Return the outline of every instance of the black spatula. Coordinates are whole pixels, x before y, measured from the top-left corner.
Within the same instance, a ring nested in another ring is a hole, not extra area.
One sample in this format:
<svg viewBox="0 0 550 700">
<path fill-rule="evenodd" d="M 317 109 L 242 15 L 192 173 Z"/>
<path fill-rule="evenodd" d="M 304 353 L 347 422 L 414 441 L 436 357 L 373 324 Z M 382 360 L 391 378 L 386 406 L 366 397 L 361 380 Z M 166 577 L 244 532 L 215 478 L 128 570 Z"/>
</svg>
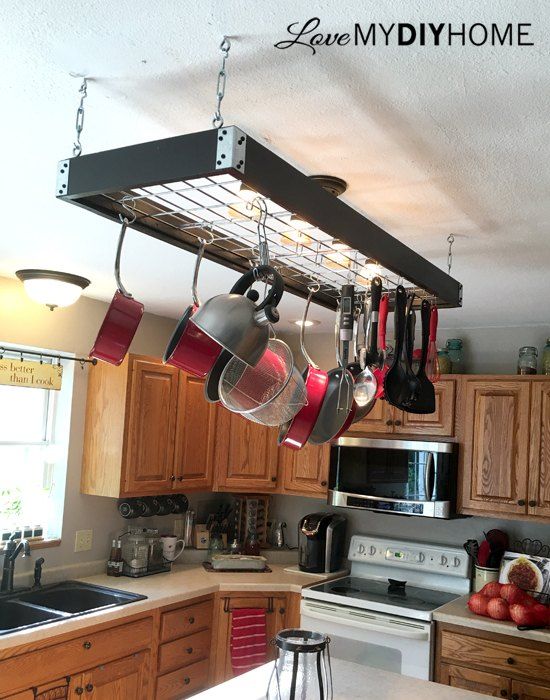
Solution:
<svg viewBox="0 0 550 700">
<path fill-rule="evenodd" d="M 415 401 L 407 409 L 408 412 L 416 414 L 432 414 L 435 410 L 435 392 L 433 384 L 427 376 L 425 371 L 429 345 L 431 306 L 427 300 L 423 300 L 421 307 L 422 335 L 422 351 L 419 369 L 416 376 L 419 383 L 419 389 Z"/>
<path fill-rule="evenodd" d="M 412 371 L 408 357 L 405 340 L 407 320 L 407 295 L 403 286 L 399 285 L 396 290 L 394 317 L 395 335 L 395 347 L 393 363 L 384 380 L 385 399 L 393 406 L 408 411 L 410 406 L 415 400 L 419 387 L 419 381 Z"/>
</svg>

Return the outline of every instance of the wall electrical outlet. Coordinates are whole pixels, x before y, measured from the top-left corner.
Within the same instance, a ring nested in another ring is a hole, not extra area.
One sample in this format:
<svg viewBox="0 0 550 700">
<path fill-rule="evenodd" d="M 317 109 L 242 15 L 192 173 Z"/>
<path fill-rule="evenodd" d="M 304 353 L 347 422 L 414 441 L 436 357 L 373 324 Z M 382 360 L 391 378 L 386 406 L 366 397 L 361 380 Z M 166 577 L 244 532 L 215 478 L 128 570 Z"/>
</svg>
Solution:
<svg viewBox="0 0 550 700">
<path fill-rule="evenodd" d="M 75 542 L 74 551 L 78 552 L 90 550 L 92 548 L 93 534 L 93 530 L 84 530 L 76 531 L 75 536 Z"/>
</svg>

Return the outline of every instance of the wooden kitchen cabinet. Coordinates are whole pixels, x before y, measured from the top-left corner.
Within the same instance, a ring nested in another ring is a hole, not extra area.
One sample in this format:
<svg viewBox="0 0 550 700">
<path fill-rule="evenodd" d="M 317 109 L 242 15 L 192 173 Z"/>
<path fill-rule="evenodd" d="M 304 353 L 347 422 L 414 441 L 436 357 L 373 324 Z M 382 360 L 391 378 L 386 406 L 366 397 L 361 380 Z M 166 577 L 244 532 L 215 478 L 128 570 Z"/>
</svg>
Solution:
<svg viewBox="0 0 550 700">
<path fill-rule="evenodd" d="M 442 684 L 495 697 L 510 697 L 510 692 L 511 682 L 509 678 L 495 674 L 455 665 L 442 663 L 439 669 L 439 682 Z"/>
<path fill-rule="evenodd" d="M 352 425 L 345 435 L 352 437 L 358 437 L 362 435 L 376 434 L 382 436 L 411 435 L 451 437 L 455 436 L 455 414 L 456 378 L 444 378 L 435 384 L 436 409 L 434 413 L 425 415 L 414 414 L 405 412 L 392 406 L 386 401 L 377 401 L 371 412 L 362 420 Z"/>
<path fill-rule="evenodd" d="M 504 514 L 526 514 L 528 506 L 528 479 L 530 408 L 530 382 L 507 378 L 480 380 L 473 377 L 464 378 L 464 435 L 461 447 L 462 481 L 462 509 L 469 511 L 487 511 Z"/>
<path fill-rule="evenodd" d="M 84 689 L 84 697 L 91 697 L 95 700 L 112 700 L 116 698 L 147 698 L 147 681 L 150 673 L 149 652 L 143 651 L 121 659 L 105 664 L 83 673 L 79 685 L 71 689 L 71 695 L 76 694 L 79 687 Z"/>
<path fill-rule="evenodd" d="M 318 446 L 306 444 L 301 450 L 294 450 L 285 447 L 279 448 L 278 458 L 279 468 L 282 483 L 280 492 L 284 494 L 299 495 L 317 497 L 325 497 L 327 493 L 330 458 L 330 444 Z"/>
<path fill-rule="evenodd" d="M 232 611 L 241 608 L 262 608 L 266 610 L 266 635 L 267 641 L 266 652 L 266 659 L 273 659 L 276 655 L 276 648 L 269 642 L 276 637 L 277 632 L 289 626 L 290 621 L 287 615 L 288 595 L 280 592 L 246 593 L 224 593 L 216 594 L 214 625 L 213 652 L 213 665 L 211 681 L 215 685 L 233 677 L 230 648 L 231 638 Z"/>
<path fill-rule="evenodd" d="M 214 469 L 214 459 L 217 427 L 216 422 L 219 410 L 217 405 L 206 401 L 204 397 L 204 381 L 181 371 L 179 377 L 177 416 L 175 435 L 174 475 L 176 479 L 173 483 L 173 490 L 191 489 L 204 490 L 211 488 Z"/>
<path fill-rule="evenodd" d="M 278 485 L 278 459 L 277 430 L 255 423 L 225 409 L 220 408 L 217 417 L 215 443 L 215 458 L 216 472 L 214 481 L 217 490 L 235 492 L 275 492 Z"/>
<path fill-rule="evenodd" d="M 492 632 L 444 623 L 437 623 L 436 636 L 435 679 L 440 683 L 496 697 L 504 697 L 513 700 L 550 700 L 550 644 Z"/>
<path fill-rule="evenodd" d="M 528 511 L 529 515 L 549 517 L 550 513 L 550 380 L 531 383 L 531 402 L 529 436 L 530 442 L 529 475 Z"/>
</svg>

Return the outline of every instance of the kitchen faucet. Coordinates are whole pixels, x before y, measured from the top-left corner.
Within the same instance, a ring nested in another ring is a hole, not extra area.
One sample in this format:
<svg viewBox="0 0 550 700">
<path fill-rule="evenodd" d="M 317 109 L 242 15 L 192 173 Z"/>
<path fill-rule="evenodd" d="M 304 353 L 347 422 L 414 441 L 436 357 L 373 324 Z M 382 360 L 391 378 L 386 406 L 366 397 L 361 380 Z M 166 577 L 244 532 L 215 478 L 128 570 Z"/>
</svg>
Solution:
<svg viewBox="0 0 550 700">
<path fill-rule="evenodd" d="M 13 582 L 15 562 L 18 555 L 23 552 L 22 556 L 30 556 L 31 552 L 28 540 L 22 538 L 17 544 L 15 532 L 7 542 L 3 551 L 4 558 L 3 565 L 2 578 L 0 586 L 0 592 L 9 592 L 13 591 Z"/>
</svg>

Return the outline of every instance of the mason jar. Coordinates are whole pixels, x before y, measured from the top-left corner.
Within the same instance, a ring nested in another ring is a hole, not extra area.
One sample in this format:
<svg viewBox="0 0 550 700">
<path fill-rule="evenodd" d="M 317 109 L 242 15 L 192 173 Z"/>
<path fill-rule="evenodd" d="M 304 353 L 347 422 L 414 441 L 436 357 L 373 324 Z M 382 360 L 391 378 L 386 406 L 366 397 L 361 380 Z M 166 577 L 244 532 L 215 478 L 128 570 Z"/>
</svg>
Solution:
<svg viewBox="0 0 550 700">
<path fill-rule="evenodd" d="M 537 362 L 538 352 L 536 347 L 532 346 L 524 346 L 519 349 L 518 363 L 517 368 L 517 374 L 522 375 L 531 375 L 537 373 Z"/>
<path fill-rule="evenodd" d="M 463 343 L 461 339 L 449 339 L 446 344 L 446 348 L 451 362 L 451 372 L 454 374 L 458 374 L 463 373 L 464 368 L 463 355 Z"/>
<path fill-rule="evenodd" d="M 545 375 L 550 375 L 550 338 L 547 338 L 545 347 L 544 347 L 542 355 L 542 373 Z"/>
</svg>

